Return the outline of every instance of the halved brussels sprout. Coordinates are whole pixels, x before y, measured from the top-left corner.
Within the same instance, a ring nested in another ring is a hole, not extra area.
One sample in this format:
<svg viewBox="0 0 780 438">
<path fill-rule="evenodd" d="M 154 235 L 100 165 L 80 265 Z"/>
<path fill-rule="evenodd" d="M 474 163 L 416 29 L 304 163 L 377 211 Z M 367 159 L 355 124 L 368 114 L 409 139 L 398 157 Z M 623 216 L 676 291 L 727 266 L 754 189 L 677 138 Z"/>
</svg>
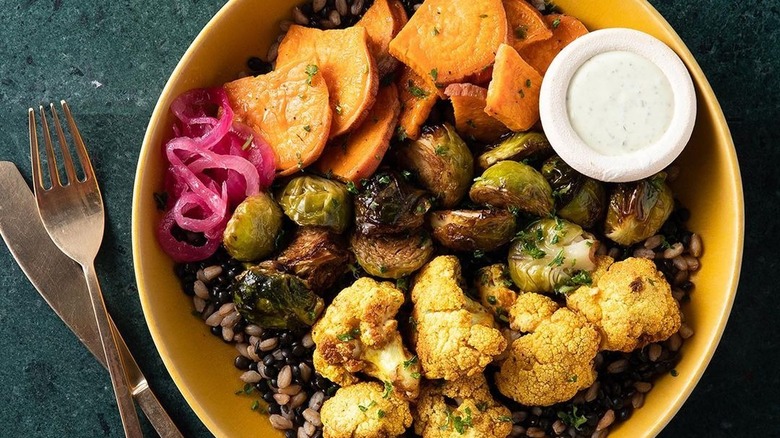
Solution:
<svg viewBox="0 0 780 438">
<path fill-rule="evenodd" d="M 396 155 L 400 165 L 413 173 L 420 184 L 431 192 L 440 200 L 440 204 L 445 208 L 454 206 L 463 198 L 473 177 L 473 157 L 467 145 L 458 135 L 453 127 L 446 124 L 426 128 L 418 140 L 400 146 Z"/>
<path fill-rule="evenodd" d="M 511 278 L 521 291 L 530 292 L 552 292 L 559 286 L 565 283 L 578 271 L 592 271 L 595 267 L 595 252 L 598 241 L 578 225 L 559 218 L 545 218 L 531 224 L 517 236 L 508 253 L 508 265 Z"/>
<path fill-rule="evenodd" d="M 516 226 L 514 214 L 506 210 L 446 210 L 431 213 L 430 222 L 433 238 L 445 247 L 460 251 L 491 251 L 509 242 L 514 235 Z"/>
<path fill-rule="evenodd" d="M 552 191 L 549 184 L 540 173 L 530 166 L 519 162 L 511 161 L 500 161 L 487 169 L 477 178 L 472 186 L 469 194 L 472 201 L 479 204 L 497 207 L 506 207 L 534 214 L 538 216 L 549 216 L 553 209 Z"/>
<path fill-rule="evenodd" d="M 651 177 L 632 183 L 618 184 L 611 193 L 610 202 L 605 224 L 605 235 L 617 243 L 627 246 L 640 242 L 656 234 L 673 211 L 674 203 L 672 191 L 665 182 L 666 175 L 663 171 Z"/>
<path fill-rule="evenodd" d="M 234 302 L 238 311 L 247 321 L 268 329 L 296 329 L 309 327 L 314 323 L 324 308 L 324 301 L 310 290 L 306 286 L 302 280 L 296 276 L 268 269 L 258 266 L 253 266 L 238 276 L 234 291 Z"/>
<path fill-rule="evenodd" d="M 545 161 L 542 167 L 541 172 L 552 188 L 554 197 L 558 206 L 557 215 L 586 228 L 592 228 L 603 216 L 606 209 L 606 192 L 602 183 L 582 175 L 573 169 L 558 156 L 554 156 Z"/>
<path fill-rule="evenodd" d="M 352 256 L 343 237 L 326 228 L 320 227 L 302 227 L 297 230 L 292 241 L 275 260 L 288 271 L 299 277 L 315 292 L 322 292 L 334 285 L 341 275 L 346 273 L 352 260 Z"/>
<path fill-rule="evenodd" d="M 351 197 L 345 185 L 339 182 L 312 175 L 305 175 L 291 179 L 279 196 L 279 202 L 287 216 L 300 226 L 322 226 L 327 227 L 339 233 L 343 232 L 349 225 L 352 217 L 352 202 Z"/>
<path fill-rule="evenodd" d="M 422 229 L 413 234 L 401 236 L 377 235 L 368 236 L 357 232 L 351 238 L 352 250 L 359 264 L 368 274 L 378 277 L 396 279 L 409 275 L 421 268 L 431 257 L 433 253 L 433 243 L 427 232 Z"/>
<path fill-rule="evenodd" d="M 265 192 L 247 198 L 238 205 L 228 222 L 223 233 L 223 244 L 230 256 L 241 261 L 253 261 L 265 257 L 274 251 L 276 239 L 282 227 L 282 212 L 274 200 Z"/>
<path fill-rule="evenodd" d="M 543 158 L 552 152 L 552 148 L 544 134 L 533 132 L 517 132 L 509 135 L 494 147 L 478 157 L 478 164 L 480 168 L 485 169 L 500 161 L 507 160 L 520 161 L 527 158 L 538 157 Z"/>
<path fill-rule="evenodd" d="M 396 234 L 416 229 L 422 226 L 424 222 L 425 213 L 430 209 L 431 203 L 429 195 L 423 190 L 413 187 L 394 171 L 384 169 L 377 172 L 368 180 L 364 182 L 363 188 L 355 198 L 355 218 L 357 231 L 363 234 Z"/>
</svg>

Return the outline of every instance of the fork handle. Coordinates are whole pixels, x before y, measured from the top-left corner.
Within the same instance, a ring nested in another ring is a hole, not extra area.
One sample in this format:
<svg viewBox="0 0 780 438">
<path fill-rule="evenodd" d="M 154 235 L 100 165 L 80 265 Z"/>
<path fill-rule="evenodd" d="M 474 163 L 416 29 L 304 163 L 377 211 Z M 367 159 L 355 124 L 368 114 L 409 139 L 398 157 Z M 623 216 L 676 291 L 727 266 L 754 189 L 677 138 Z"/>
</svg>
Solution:
<svg viewBox="0 0 780 438">
<path fill-rule="evenodd" d="M 124 367 L 113 332 L 110 328 L 108 314 L 93 263 L 82 265 L 92 305 L 110 376 L 125 434 L 129 438 L 142 438 L 143 436 L 132 396 L 131 390 L 126 380 Z"/>
</svg>

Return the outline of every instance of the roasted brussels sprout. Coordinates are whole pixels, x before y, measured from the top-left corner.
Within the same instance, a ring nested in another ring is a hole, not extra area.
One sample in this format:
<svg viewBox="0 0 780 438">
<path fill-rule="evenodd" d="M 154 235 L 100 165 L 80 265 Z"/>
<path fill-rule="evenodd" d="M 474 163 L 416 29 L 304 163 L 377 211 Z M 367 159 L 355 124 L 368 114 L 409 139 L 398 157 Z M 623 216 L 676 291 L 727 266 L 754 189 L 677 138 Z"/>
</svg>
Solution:
<svg viewBox="0 0 780 438">
<path fill-rule="evenodd" d="M 515 218 L 512 213 L 505 210 L 449 210 L 433 212 L 430 217 L 430 222 L 433 238 L 445 247 L 460 251 L 491 251 L 509 242 L 515 233 Z"/>
<path fill-rule="evenodd" d="M 558 156 L 554 156 L 545 161 L 540 171 L 552 188 L 554 197 L 558 206 L 557 215 L 586 228 L 590 228 L 603 218 L 606 208 L 606 193 L 602 183 L 587 177 L 577 172 Z"/>
<path fill-rule="evenodd" d="M 494 147 L 478 157 L 478 164 L 480 168 L 485 169 L 500 161 L 507 160 L 520 161 L 527 158 L 533 158 L 537 157 L 544 158 L 553 151 L 545 135 L 540 133 L 532 132 L 517 132 L 509 135 Z"/>
<path fill-rule="evenodd" d="M 473 176 L 473 157 L 467 145 L 458 135 L 453 127 L 446 123 L 432 127 L 426 127 L 423 133 L 419 139 L 403 145 L 397 150 L 397 158 L 401 166 L 411 171 L 422 186 L 434 194 L 439 200 L 441 206 L 447 208 L 456 205 L 466 193 Z"/>
<path fill-rule="evenodd" d="M 380 170 L 364 183 L 363 188 L 355 199 L 355 218 L 357 231 L 363 234 L 397 234 L 416 229 L 423 225 L 425 214 L 430 208 L 431 204 L 429 195 L 423 190 L 413 187 L 395 172 L 390 170 Z"/>
<path fill-rule="evenodd" d="M 538 216 L 547 216 L 552 213 L 553 205 L 552 191 L 549 184 L 540 173 L 533 168 L 523 163 L 512 161 L 500 161 L 484 171 L 482 175 L 476 179 L 470 190 L 470 198 L 475 203 L 497 207 L 507 207 L 534 214 Z"/>
<path fill-rule="evenodd" d="M 348 267 L 352 260 L 352 256 L 343 237 L 324 227 L 302 227 L 297 230 L 292 241 L 275 260 L 287 270 L 303 280 L 315 292 L 323 292 L 335 284 L 339 277 L 348 271 Z"/>
<path fill-rule="evenodd" d="M 579 271 L 592 271 L 595 267 L 595 251 L 598 243 L 593 236 L 583 231 L 580 226 L 559 218 L 546 218 L 530 224 L 524 231 L 520 232 L 510 248 L 508 255 L 508 265 L 511 278 L 522 292 L 551 292 L 568 281 Z"/>
<path fill-rule="evenodd" d="M 282 225 L 282 212 L 274 200 L 267 193 L 261 193 L 247 198 L 238 205 L 226 226 L 223 236 L 223 244 L 230 256 L 241 261 L 255 261 L 268 255 L 275 250 L 275 242 Z"/>
<path fill-rule="evenodd" d="M 400 236 L 384 235 L 375 235 L 369 236 L 358 233 L 354 234 L 351 239 L 352 250 L 360 266 L 369 274 L 377 277 L 397 279 L 411 274 L 419 269 L 429 260 L 433 253 L 433 246 L 431 238 L 426 231 L 421 229 L 409 235 Z"/>
<path fill-rule="evenodd" d="M 240 274 L 234 287 L 234 302 L 238 311 L 247 321 L 268 329 L 297 329 L 309 327 L 314 323 L 324 308 L 324 301 L 311 291 L 300 278 L 293 275 L 268 269 L 258 266 L 254 266 Z"/>
<path fill-rule="evenodd" d="M 661 172 L 652 177 L 632 183 L 618 184 L 611 194 L 605 225 L 605 235 L 610 239 L 622 245 L 628 246 L 642 241 L 655 234 L 669 217 L 674 207 L 672 191 L 665 182 L 666 174 Z"/>
<path fill-rule="evenodd" d="M 349 225 L 352 217 L 352 200 L 346 186 L 339 182 L 312 175 L 304 175 L 292 179 L 278 196 L 279 202 L 285 214 L 297 224 L 303 226 L 322 226 L 327 227 L 339 233 L 343 232 Z"/>
</svg>

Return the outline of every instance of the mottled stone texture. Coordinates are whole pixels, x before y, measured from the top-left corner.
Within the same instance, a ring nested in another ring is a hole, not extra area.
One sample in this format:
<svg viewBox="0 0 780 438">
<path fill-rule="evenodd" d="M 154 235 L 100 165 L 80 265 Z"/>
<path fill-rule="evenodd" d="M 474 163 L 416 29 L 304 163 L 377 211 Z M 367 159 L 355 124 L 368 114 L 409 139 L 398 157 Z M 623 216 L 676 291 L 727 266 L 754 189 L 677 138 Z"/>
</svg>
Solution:
<svg viewBox="0 0 780 438">
<path fill-rule="evenodd" d="M 25 174 L 30 174 L 25 109 L 36 104 L 66 97 L 74 108 L 83 135 L 87 138 L 106 202 L 108 223 L 98 267 L 110 309 L 158 396 L 187 436 L 208 436 L 208 432 L 189 409 L 171 381 L 153 345 L 143 320 L 133 278 L 130 241 L 131 186 L 144 129 L 163 84 L 193 37 L 225 1 L 217 0 L 121 1 L 22 0 L 3 2 L 0 14 L 0 159 L 14 161 Z M 778 308 L 778 223 L 780 199 L 779 173 L 775 167 L 780 160 L 780 49 L 780 0 L 651 0 L 689 46 L 711 82 L 731 126 L 743 174 L 747 212 L 745 262 L 733 314 L 714 359 L 694 393 L 661 436 L 681 437 L 777 436 L 780 407 L 775 393 L 780 387 L 777 367 L 780 336 L 776 327 Z M 61 437 L 122 436 L 108 377 L 33 290 L 4 247 L 0 245 L 0 264 L 8 270 L 0 279 L 0 436 Z M 155 436 L 147 424 L 147 436 Z"/>
</svg>

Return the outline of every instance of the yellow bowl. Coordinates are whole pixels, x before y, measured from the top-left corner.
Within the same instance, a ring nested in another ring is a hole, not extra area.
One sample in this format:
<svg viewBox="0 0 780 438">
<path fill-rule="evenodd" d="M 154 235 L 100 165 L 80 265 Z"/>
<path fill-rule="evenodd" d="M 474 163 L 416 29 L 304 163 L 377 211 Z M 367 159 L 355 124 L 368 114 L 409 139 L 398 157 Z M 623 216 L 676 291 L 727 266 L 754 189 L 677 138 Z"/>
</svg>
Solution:
<svg viewBox="0 0 780 438">
<path fill-rule="evenodd" d="M 169 132 L 172 120 L 168 108 L 174 98 L 188 89 L 218 85 L 233 78 L 251 55 L 264 54 L 278 32 L 278 21 L 287 17 L 298 0 L 261 1 L 251 0 L 230 0 L 199 34 L 172 74 L 157 104 L 148 127 L 139 161 L 134 190 L 132 236 L 136 279 L 145 317 L 155 343 L 171 376 L 196 414 L 216 436 L 264 436 L 272 430 L 266 418 L 250 410 L 251 399 L 233 394 L 240 387 L 239 372 L 231 365 L 237 350 L 213 337 L 202 322 L 190 314 L 192 300 L 184 295 L 172 269 L 172 262 L 156 243 L 155 229 L 160 216 L 152 194 L 162 189 L 164 165 L 161 144 Z M 665 426 L 690 394 L 710 360 L 723 332 L 734 298 L 740 269 L 744 230 L 744 211 L 741 181 L 733 143 L 721 109 L 706 78 L 690 52 L 667 22 L 645 0 L 557 0 L 557 4 L 567 13 L 580 18 L 588 28 L 626 27 L 644 31 L 664 41 L 681 57 L 691 72 L 697 91 L 699 113 L 691 142 L 680 158 L 683 172 L 675 184 L 675 192 L 692 213 L 689 228 L 703 236 L 705 248 L 701 269 L 695 276 L 695 288 L 690 303 L 684 306 L 687 321 L 696 334 L 685 343 L 677 377 L 663 376 L 649 394 L 643 407 L 635 412 L 627 422 L 615 428 L 610 437 L 653 437 Z"/>
</svg>

